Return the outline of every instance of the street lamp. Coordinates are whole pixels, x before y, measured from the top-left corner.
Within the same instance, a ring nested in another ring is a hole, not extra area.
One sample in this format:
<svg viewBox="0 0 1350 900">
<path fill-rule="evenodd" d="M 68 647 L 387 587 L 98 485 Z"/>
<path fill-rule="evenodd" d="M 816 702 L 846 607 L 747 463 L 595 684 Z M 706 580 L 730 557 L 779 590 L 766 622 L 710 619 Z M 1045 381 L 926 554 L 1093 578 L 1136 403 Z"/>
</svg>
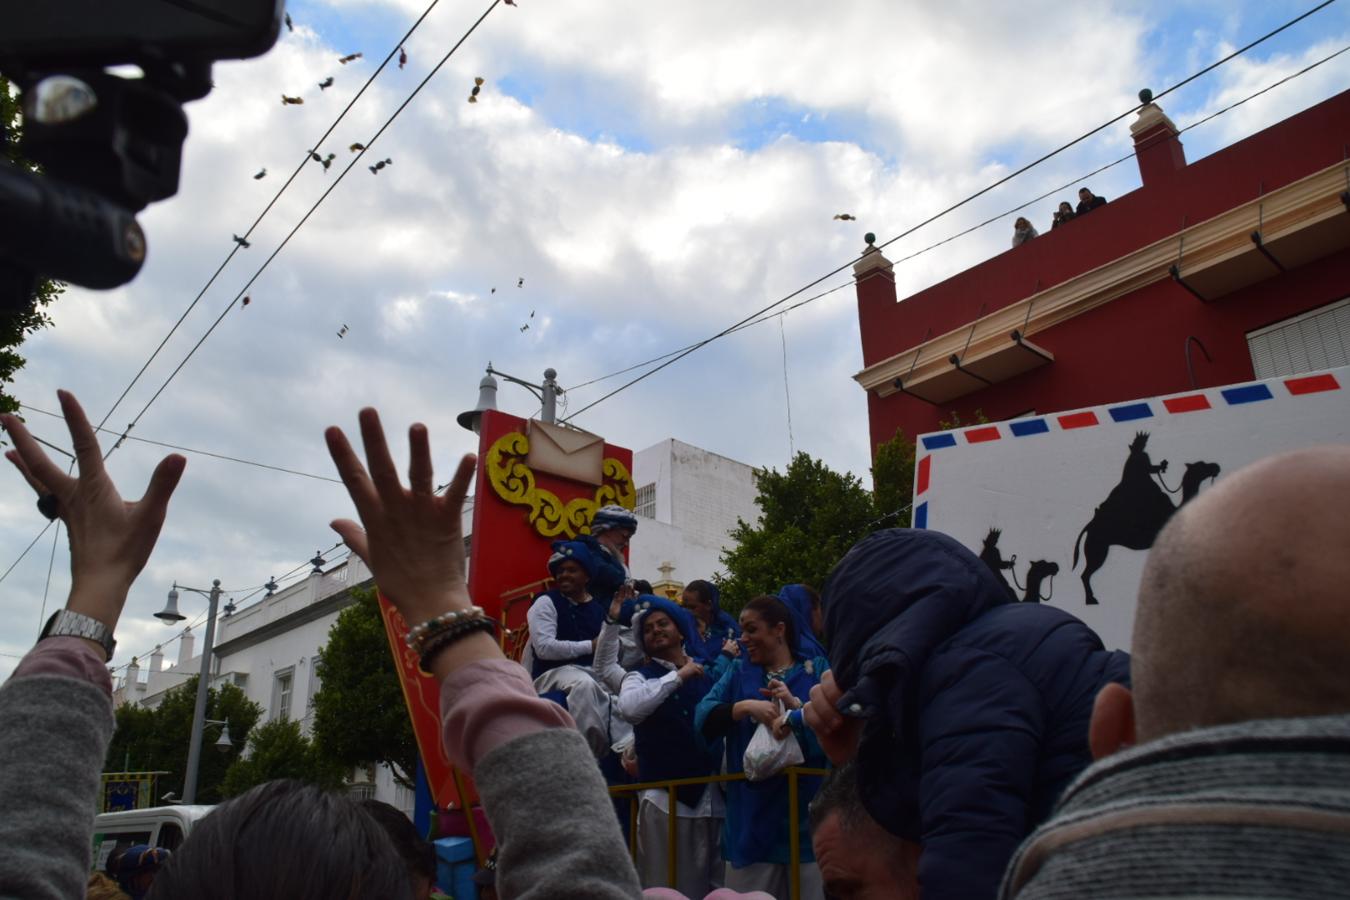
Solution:
<svg viewBox="0 0 1350 900">
<path fill-rule="evenodd" d="M 169 594 L 165 609 L 154 615 L 167 623 L 172 624 L 187 618 L 178 611 L 179 588 L 209 597 L 209 605 L 200 670 L 183 792 L 181 803 L 194 804 L 199 771 L 201 746 L 206 718 L 206 706 L 218 600 L 221 593 L 220 580 L 215 579 L 209 591 L 174 584 Z"/>
<path fill-rule="evenodd" d="M 204 719 L 204 725 L 223 725 L 222 731 L 220 736 L 214 744 L 218 750 L 227 751 L 233 748 L 233 742 L 229 734 L 228 719 L 222 720 L 218 720 Z"/>
<path fill-rule="evenodd" d="M 489 363 L 484 377 L 480 382 L 480 396 L 477 406 L 458 415 L 457 422 L 467 430 L 478 433 L 483 412 L 488 409 L 496 409 L 496 400 L 497 382 L 493 376 L 497 376 L 507 381 L 524 387 L 542 402 L 541 421 L 551 424 L 555 423 L 557 397 L 565 393 L 556 381 L 557 375 L 556 370 L 549 368 L 544 371 L 544 379 L 542 384 L 535 384 L 497 370 Z"/>
</svg>

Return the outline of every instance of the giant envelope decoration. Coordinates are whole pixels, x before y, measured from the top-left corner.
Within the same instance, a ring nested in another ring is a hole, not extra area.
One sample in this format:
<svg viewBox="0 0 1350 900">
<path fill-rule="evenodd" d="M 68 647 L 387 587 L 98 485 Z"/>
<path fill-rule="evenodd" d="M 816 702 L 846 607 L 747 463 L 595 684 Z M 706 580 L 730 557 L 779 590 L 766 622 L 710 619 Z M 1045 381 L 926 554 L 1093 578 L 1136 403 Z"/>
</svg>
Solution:
<svg viewBox="0 0 1350 900">
<path fill-rule="evenodd" d="M 603 483 L 604 440 L 599 436 L 582 430 L 530 419 L 528 430 L 529 447 L 526 462 L 531 469 L 591 485 L 598 486 Z"/>
</svg>

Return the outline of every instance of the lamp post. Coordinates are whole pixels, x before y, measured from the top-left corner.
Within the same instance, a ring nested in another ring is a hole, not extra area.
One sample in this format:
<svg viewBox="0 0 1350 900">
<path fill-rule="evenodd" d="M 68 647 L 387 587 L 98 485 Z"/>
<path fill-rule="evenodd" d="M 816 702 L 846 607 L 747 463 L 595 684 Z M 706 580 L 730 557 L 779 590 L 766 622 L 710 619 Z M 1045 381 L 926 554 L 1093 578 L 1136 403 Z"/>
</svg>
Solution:
<svg viewBox="0 0 1350 900">
<path fill-rule="evenodd" d="M 457 421 L 462 427 L 475 433 L 479 432 L 482 413 L 487 409 L 496 409 L 497 383 L 493 375 L 526 388 L 540 400 L 542 405 L 540 420 L 553 425 L 556 421 L 557 397 L 562 395 L 564 391 L 557 382 L 557 372 L 552 368 L 548 368 L 543 372 L 544 378 L 542 384 L 536 384 L 497 370 L 489 363 L 484 377 L 480 383 L 480 396 L 478 404 L 475 408 L 459 414 Z"/>
<path fill-rule="evenodd" d="M 219 579 L 215 579 L 209 591 L 174 584 L 168 595 L 167 606 L 155 616 L 170 624 L 183 620 L 185 616 L 178 611 L 179 588 L 209 597 L 209 606 L 193 720 L 181 803 L 195 804 L 200 761 L 201 746 L 206 719 L 206 705 L 208 696 L 211 659 L 218 602 L 221 592 Z"/>
</svg>

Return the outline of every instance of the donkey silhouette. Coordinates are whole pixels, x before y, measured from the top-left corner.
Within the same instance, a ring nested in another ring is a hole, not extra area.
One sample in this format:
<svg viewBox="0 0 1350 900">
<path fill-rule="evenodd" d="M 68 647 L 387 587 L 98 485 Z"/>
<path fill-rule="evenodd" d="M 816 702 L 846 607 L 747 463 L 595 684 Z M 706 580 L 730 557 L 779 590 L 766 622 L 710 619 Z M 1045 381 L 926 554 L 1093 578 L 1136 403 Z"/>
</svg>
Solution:
<svg viewBox="0 0 1350 900">
<path fill-rule="evenodd" d="M 1082 575 L 1087 605 L 1096 605 L 1098 601 L 1092 589 L 1090 578 L 1104 563 L 1111 545 L 1137 550 L 1145 550 L 1151 547 L 1162 528 L 1179 507 L 1197 496 L 1203 480 L 1216 478 L 1220 473 L 1220 465 L 1212 462 L 1187 462 L 1182 480 L 1181 503 L 1175 506 L 1153 477 L 1167 471 L 1167 460 L 1155 466 L 1145 450 L 1149 435 L 1139 431 L 1130 445 L 1121 480 L 1112 490 L 1104 502 L 1097 507 L 1093 517 L 1080 533 L 1074 544 L 1073 567 L 1077 568 L 1080 544 L 1083 545 L 1085 564 Z"/>
</svg>

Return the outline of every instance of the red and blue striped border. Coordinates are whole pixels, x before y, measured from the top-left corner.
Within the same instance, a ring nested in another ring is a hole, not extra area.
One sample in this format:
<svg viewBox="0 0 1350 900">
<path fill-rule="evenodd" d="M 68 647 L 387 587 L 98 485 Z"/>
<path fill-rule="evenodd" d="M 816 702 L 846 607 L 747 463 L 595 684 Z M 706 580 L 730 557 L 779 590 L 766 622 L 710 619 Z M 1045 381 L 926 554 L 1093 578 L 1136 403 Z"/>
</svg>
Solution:
<svg viewBox="0 0 1350 900">
<path fill-rule="evenodd" d="M 1011 438 L 1024 438 L 1050 433 L 1052 421 L 1062 431 L 1094 427 L 1107 422 L 1119 423 L 1145 420 L 1164 415 L 1177 415 L 1212 409 L 1218 406 L 1241 406 L 1276 399 L 1275 386 L 1283 386 L 1289 396 L 1295 397 L 1344 389 L 1342 382 L 1332 371 L 1220 388 L 1215 399 L 1205 392 L 1198 392 L 1059 414 L 1026 418 L 1003 423 L 976 426 L 962 430 L 925 435 L 919 440 L 926 454 L 918 461 L 913 522 L 915 528 L 927 528 L 928 503 L 919 499 L 928 491 L 932 476 L 932 452 L 961 444 L 973 445 Z M 1104 420 L 1098 411 L 1104 411 Z"/>
</svg>

